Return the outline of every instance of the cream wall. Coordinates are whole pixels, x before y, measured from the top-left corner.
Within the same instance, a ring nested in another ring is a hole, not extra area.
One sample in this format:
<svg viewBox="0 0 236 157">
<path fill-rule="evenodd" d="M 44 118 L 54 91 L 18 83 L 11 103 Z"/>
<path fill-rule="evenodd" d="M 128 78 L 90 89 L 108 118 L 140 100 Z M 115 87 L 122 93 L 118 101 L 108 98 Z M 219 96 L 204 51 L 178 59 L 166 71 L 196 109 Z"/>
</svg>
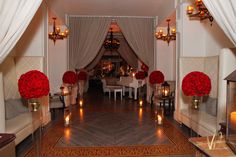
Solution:
<svg viewBox="0 0 236 157">
<path fill-rule="evenodd" d="M 64 73 L 67 69 L 67 39 L 62 39 L 64 40 L 57 40 L 55 44 L 54 44 L 52 40 L 48 40 L 48 69 L 50 85 L 51 93 L 59 92 L 60 89 L 59 89 L 62 83 L 62 77 Z M 52 31 L 52 27 L 50 24 L 48 32 L 49 31 L 50 33 Z M 60 26 L 62 31 L 67 27 L 64 26 Z"/>
</svg>

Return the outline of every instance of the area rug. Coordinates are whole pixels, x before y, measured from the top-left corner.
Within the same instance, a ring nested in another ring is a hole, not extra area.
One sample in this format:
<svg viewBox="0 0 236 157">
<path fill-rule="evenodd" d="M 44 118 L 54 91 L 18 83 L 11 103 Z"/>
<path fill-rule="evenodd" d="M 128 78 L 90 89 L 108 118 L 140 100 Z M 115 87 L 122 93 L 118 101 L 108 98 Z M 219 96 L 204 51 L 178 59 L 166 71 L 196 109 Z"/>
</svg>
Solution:
<svg viewBox="0 0 236 157">
<path fill-rule="evenodd" d="M 179 156 L 177 155 L 184 156 L 189 156 L 194 154 L 195 150 L 193 146 L 189 143 L 187 138 L 169 122 L 166 119 L 163 124 L 164 132 L 171 142 L 169 144 L 151 145 L 128 146 L 98 147 L 57 147 L 56 145 L 60 138 L 63 136 L 64 132 L 63 123 L 59 122 L 53 127 L 45 133 L 42 140 L 41 151 L 41 157 L 148 157 Z M 36 151 L 32 148 L 24 157 L 34 157 Z"/>
</svg>

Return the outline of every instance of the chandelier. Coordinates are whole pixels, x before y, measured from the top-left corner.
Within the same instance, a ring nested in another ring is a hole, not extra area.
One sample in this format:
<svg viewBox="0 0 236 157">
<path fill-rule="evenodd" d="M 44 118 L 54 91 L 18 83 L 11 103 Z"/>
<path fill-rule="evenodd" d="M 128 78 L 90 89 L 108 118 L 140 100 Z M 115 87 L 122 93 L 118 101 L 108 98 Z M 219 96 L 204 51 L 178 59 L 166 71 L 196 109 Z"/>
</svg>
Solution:
<svg viewBox="0 0 236 157">
<path fill-rule="evenodd" d="M 190 5 L 188 6 L 187 7 L 187 14 L 188 14 L 190 18 L 199 18 L 201 22 L 201 20 L 209 19 L 209 20 L 211 23 L 212 26 L 213 18 L 208 10 L 205 6 L 203 2 L 201 1 L 203 0 L 197 0 L 195 1 L 196 9 L 197 9 L 195 13 L 194 12 L 194 7 Z"/>
<path fill-rule="evenodd" d="M 116 50 L 119 48 L 120 44 L 119 40 L 115 38 L 113 38 L 113 34 L 112 29 L 111 27 L 110 29 L 109 33 L 110 31 L 110 36 L 104 41 L 103 45 L 106 50 L 111 50 L 109 51 Z"/>
<path fill-rule="evenodd" d="M 169 46 L 170 41 L 172 40 L 176 40 L 176 29 L 174 28 L 171 29 L 171 33 L 170 31 L 170 27 L 169 25 L 170 19 L 168 19 L 166 20 L 168 24 L 167 29 L 167 34 L 164 34 L 162 29 L 160 29 L 157 33 L 156 31 L 155 35 L 158 40 L 163 40 L 167 42 Z"/>
<path fill-rule="evenodd" d="M 56 18 L 54 16 L 53 21 L 53 32 L 50 32 L 49 35 L 49 39 L 53 40 L 53 41 L 55 45 L 56 40 L 61 39 L 61 40 L 67 37 L 69 32 L 69 30 L 67 29 L 64 30 L 64 32 L 60 32 L 60 27 L 56 27 L 55 20 L 56 22 Z"/>
</svg>

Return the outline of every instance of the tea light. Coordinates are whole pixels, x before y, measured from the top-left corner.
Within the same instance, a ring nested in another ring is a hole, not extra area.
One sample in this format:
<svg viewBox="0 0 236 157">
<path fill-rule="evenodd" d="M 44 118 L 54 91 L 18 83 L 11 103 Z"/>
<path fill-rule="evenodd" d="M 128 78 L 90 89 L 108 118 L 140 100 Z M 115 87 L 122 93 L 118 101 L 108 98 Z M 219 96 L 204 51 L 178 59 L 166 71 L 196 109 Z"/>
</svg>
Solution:
<svg viewBox="0 0 236 157">
<path fill-rule="evenodd" d="M 65 126 L 68 126 L 69 124 L 70 118 L 68 114 L 65 119 Z"/>
<path fill-rule="evenodd" d="M 141 99 L 139 102 L 139 106 L 142 107 L 143 105 L 143 101 Z"/>
<path fill-rule="evenodd" d="M 157 115 L 157 124 L 160 125 L 162 124 L 162 117 L 159 115 Z"/>
<path fill-rule="evenodd" d="M 83 107 L 83 100 L 80 100 L 79 103 L 80 107 Z"/>
<path fill-rule="evenodd" d="M 231 127 L 235 128 L 236 130 L 236 111 L 232 112 L 230 114 L 230 120 L 231 124 L 230 122 Z"/>
<path fill-rule="evenodd" d="M 132 73 L 132 76 L 135 77 L 135 73 Z"/>
</svg>

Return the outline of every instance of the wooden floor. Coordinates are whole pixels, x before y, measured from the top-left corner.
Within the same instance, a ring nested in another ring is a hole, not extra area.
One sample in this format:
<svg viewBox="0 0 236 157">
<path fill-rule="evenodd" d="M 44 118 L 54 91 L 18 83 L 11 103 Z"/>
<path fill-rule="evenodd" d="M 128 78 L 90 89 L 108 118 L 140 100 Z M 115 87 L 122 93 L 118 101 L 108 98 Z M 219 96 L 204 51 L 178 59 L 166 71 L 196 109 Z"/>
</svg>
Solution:
<svg viewBox="0 0 236 157">
<path fill-rule="evenodd" d="M 54 119 L 47 129 L 44 131 L 50 130 L 54 127 L 52 123 L 60 123 L 59 128 L 65 129 L 55 142 L 55 147 L 59 148 L 80 147 L 90 148 L 93 147 L 105 147 L 148 146 L 162 145 L 166 146 L 176 144 L 174 137 L 170 134 L 171 130 L 166 130 L 171 123 L 171 127 L 182 133 L 184 136 L 179 137 L 178 142 L 181 137 L 186 141 L 188 134 L 184 129 L 180 128 L 178 124 L 170 117 L 165 117 L 164 124 L 160 126 L 155 121 L 155 109 L 148 104 L 144 104 L 142 108 L 138 107 L 138 102 L 126 97 L 121 100 L 118 98 L 115 102 L 112 96 L 109 100 L 108 95 L 104 95 L 100 89 L 90 90 L 84 97 L 84 105 L 81 109 L 77 104 L 64 111 L 56 111 Z M 71 115 L 71 124 L 67 127 L 63 127 L 64 120 L 64 116 L 70 113 Z M 24 151 L 19 151 L 18 156 L 22 155 Z M 193 156 L 191 155 L 181 155 L 184 156 Z M 175 156 L 174 153 L 170 156 Z M 175 152 L 177 156 L 179 153 Z M 17 147 L 23 147 L 22 145 Z"/>
</svg>

